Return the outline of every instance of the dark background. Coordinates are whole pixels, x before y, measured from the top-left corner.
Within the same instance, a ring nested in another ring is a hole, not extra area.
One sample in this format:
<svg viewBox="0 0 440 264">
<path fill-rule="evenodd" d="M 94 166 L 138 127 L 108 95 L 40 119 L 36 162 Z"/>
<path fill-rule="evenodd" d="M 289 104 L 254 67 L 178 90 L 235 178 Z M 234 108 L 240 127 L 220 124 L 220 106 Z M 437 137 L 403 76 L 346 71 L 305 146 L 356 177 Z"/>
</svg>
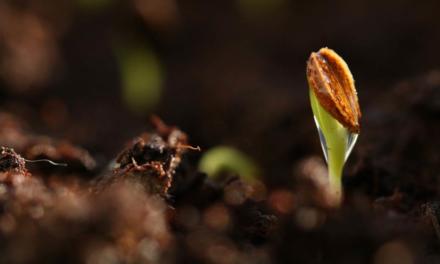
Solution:
<svg viewBox="0 0 440 264">
<path fill-rule="evenodd" d="M 218 145 L 233 146 L 252 157 L 263 170 L 267 182 L 276 184 L 289 183 L 293 165 L 305 156 L 320 155 L 320 147 L 312 119 L 305 76 L 305 62 L 311 52 L 327 46 L 335 50 L 347 61 L 355 78 L 363 115 L 361 136 L 358 145 L 361 152 L 371 142 L 393 139 L 391 135 L 400 133 L 400 127 L 389 127 L 380 109 L 393 102 L 389 92 L 399 83 L 431 72 L 438 67 L 440 38 L 439 2 L 435 1 L 327 1 L 241 0 L 205 1 L 199 0 L 134 0 L 128 1 L 106 0 L 83 0 L 69 1 L 51 0 L 17 1 L 0 2 L 0 105 L 2 110 L 13 113 L 30 122 L 31 129 L 39 133 L 67 139 L 88 149 L 92 154 L 105 160 L 111 159 L 129 139 L 148 128 L 148 116 L 154 112 L 170 124 L 176 125 L 189 134 L 191 143 L 205 150 Z M 387 112 L 393 118 L 406 118 L 405 113 L 398 111 Z M 382 124 L 379 132 L 373 125 Z"/>
</svg>

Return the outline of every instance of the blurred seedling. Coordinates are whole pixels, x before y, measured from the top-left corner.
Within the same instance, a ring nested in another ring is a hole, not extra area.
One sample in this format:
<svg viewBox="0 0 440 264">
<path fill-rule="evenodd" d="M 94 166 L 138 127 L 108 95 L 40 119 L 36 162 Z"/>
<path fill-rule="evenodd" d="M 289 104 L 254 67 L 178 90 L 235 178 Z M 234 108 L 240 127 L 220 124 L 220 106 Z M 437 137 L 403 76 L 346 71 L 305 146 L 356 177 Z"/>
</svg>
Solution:
<svg viewBox="0 0 440 264">
<path fill-rule="evenodd" d="M 337 54 L 333 50 L 326 48 L 322 48 L 317 53 L 313 52 L 310 56 L 307 63 L 307 75 L 311 105 L 319 135 L 322 148 L 328 166 L 329 198 L 329 204 L 336 206 L 341 204 L 343 198 L 342 179 L 343 168 L 357 140 L 360 130 L 359 120 L 361 115 L 357 94 L 352 75 L 345 61 Z"/>
<path fill-rule="evenodd" d="M 259 170 L 254 161 L 249 157 L 235 148 L 227 146 L 218 146 L 211 149 L 204 154 L 200 161 L 199 166 L 200 171 L 207 173 L 210 177 L 215 178 L 224 173 L 232 173 L 240 176 L 244 180 L 248 182 L 252 182 L 258 179 L 259 174 Z"/>
</svg>

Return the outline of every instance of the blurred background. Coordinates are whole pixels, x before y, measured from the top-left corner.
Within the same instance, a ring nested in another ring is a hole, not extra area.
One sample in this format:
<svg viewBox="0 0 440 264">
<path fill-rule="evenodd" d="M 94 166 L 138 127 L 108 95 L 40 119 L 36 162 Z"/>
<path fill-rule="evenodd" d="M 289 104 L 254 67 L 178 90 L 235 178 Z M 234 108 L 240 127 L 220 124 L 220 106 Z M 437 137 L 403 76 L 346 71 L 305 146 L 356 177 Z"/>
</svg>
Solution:
<svg viewBox="0 0 440 264">
<path fill-rule="evenodd" d="M 170 124 L 178 126 L 190 136 L 190 143 L 206 150 L 220 146 L 227 146 L 258 168 L 269 186 L 289 183 L 293 168 L 304 157 L 321 154 L 308 100 L 308 89 L 305 77 L 305 63 L 310 53 L 324 46 L 334 49 L 347 61 L 355 78 L 364 117 L 359 146 L 381 137 L 380 132 L 370 136 L 368 127 L 383 116 L 375 110 L 379 101 L 384 104 L 383 95 L 401 81 L 430 72 L 438 67 L 440 39 L 439 1 L 409 1 L 411 0 L 365 1 L 222 0 L 218 1 L 186 0 L 2 0 L 0 4 L 0 110 L 24 119 L 34 132 L 68 140 L 89 150 L 93 156 L 108 160 L 115 156 L 125 142 L 149 127 L 149 116 L 154 113 Z M 391 112 L 390 115 L 398 116 L 400 112 Z"/>
</svg>

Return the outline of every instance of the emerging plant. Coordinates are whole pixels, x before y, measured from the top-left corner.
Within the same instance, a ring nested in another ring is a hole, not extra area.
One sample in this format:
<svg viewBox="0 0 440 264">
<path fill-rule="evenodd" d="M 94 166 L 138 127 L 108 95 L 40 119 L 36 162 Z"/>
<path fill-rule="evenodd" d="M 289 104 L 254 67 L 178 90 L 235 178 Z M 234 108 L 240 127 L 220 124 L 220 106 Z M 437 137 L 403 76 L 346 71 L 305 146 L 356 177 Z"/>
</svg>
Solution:
<svg viewBox="0 0 440 264">
<path fill-rule="evenodd" d="M 361 116 L 357 95 L 352 75 L 345 61 L 331 49 L 325 48 L 321 48 L 317 53 L 313 52 L 310 56 L 307 65 L 307 76 L 309 87 L 310 99 L 316 125 L 317 126 L 324 155 L 328 165 L 329 189 L 332 199 L 331 203 L 338 206 L 342 200 L 342 174 L 344 165 L 357 139 L 360 129 L 359 120 Z"/>
</svg>

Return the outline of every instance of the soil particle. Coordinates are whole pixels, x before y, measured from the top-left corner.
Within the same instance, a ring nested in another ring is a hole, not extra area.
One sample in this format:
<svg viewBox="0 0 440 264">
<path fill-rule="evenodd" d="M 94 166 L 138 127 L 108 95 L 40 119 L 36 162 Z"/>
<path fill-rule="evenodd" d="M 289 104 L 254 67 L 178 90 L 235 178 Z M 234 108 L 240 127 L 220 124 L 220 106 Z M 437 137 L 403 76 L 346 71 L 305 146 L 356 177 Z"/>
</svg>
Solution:
<svg viewBox="0 0 440 264">
<path fill-rule="evenodd" d="M 26 171 L 25 164 L 25 160 L 19 155 L 11 148 L 3 147 L 1 147 L 0 160 L 0 172 L 7 172 L 9 171 L 22 172 L 22 173 Z"/>
<path fill-rule="evenodd" d="M 98 188 L 107 188 L 105 187 L 121 180 L 134 181 L 142 185 L 148 193 L 157 194 L 166 197 L 171 186 L 176 169 L 180 165 L 183 155 L 189 147 L 187 144 L 187 138 L 186 134 L 176 128 L 167 126 L 157 118 L 153 118 L 156 127 L 156 131 L 151 133 L 144 133 L 132 141 L 116 158 L 116 167 L 113 172 L 100 180 L 97 184 Z"/>
</svg>

